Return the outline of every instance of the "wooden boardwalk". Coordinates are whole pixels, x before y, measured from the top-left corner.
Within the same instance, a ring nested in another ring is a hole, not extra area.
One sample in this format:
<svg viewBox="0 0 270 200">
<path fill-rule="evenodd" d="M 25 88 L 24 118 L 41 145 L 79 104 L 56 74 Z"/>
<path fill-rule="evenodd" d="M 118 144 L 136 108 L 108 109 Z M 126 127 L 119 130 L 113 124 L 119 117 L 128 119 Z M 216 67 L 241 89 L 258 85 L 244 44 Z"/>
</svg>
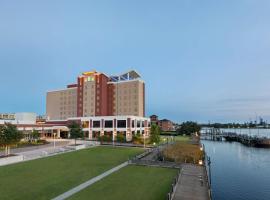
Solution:
<svg viewBox="0 0 270 200">
<path fill-rule="evenodd" d="M 174 195 L 173 200 L 210 200 L 209 192 L 208 189 L 207 176 L 203 166 L 192 165 L 188 164 L 183 164 L 182 167 L 181 174 L 178 182 L 176 186 L 176 190 Z"/>
</svg>

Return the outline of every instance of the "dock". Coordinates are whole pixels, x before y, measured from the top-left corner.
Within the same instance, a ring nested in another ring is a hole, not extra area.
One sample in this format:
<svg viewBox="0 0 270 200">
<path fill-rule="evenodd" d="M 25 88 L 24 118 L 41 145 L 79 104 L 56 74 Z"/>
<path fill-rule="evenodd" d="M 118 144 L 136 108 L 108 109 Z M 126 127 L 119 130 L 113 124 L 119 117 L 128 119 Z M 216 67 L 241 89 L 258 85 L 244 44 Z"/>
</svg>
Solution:
<svg viewBox="0 0 270 200">
<path fill-rule="evenodd" d="M 254 136 L 252 136 L 245 134 L 238 134 L 234 132 L 228 132 L 222 131 L 219 129 L 210 129 L 208 132 L 201 134 L 201 139 L 203 140 L 222 141 L 224 140 L 230 142 L 238 142 L 243 144 L 244 145 L 254 147 L 270 148 L 270 138 Z"/>
<path fill-rule="evenodd" d="M 209 188 L 207 180 L 207 175 L 204 166 L 186 164 L 182 166 L 180 177 L 176 186 L 175 195 L 174 193 L 173 200 L 209 200 L 211 199 L 209 191 Z"/>
</svg>

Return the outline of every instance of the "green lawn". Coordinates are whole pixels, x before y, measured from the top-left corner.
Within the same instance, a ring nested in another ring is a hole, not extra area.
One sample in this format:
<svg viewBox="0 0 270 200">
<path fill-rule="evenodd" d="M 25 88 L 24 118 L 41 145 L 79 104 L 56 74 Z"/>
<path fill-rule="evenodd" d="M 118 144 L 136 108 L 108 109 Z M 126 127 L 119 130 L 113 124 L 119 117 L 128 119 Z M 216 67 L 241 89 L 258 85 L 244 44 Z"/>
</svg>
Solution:
<svg viewBox="0 0 270 200">
<path fill-rule="evenodd" d="M 70 199 L 75 200 L 83 200 L 87 199 L 100 200 L 162 200 L 166 199 L 166 196 L 169 191 L 174 177 L 176 176 L 177 170 L 171 169 L 150 167 L 136 166 L 128 166 L 98 182 L 71 197 Z"/>
<path fill-rule="evenodd" d="M 51 157 L 25 162 L 7 166 L 0 167 L 0 200 L 14 200 L 20 199 L 32 200 L 51 199 L 84 182 L 125 161 L 130 157 L 142 152 L 142 149 L 132 148 L 99 147 L 90 149 L 73 152 Z"/>
<path fill-rule="evenodd" d="M 175 141 L 180 142 L 187 142 L 191 141 L 191 140 L 190 136 L 185 136 L 177 135 L 179 136 L 174 136 Z M 167 141 L 167 137 L 170 142 L 171 140 L 171 136 L 161 136 L 161 140 L 164 144 L 164 141 L 166 144 Z"/>
</svg>

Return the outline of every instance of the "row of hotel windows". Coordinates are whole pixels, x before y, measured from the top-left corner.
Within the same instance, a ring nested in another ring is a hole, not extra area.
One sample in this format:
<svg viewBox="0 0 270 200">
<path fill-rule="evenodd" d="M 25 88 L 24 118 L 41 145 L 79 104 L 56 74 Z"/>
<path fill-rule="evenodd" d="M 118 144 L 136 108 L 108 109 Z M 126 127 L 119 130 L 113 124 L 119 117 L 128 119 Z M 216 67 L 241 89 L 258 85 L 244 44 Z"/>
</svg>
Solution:
<svg viewBox="0 0 270 200">
<path fill-rule="evenodd" d="M 65 99 L 67 97 L 64 95 L 72 95 L 77 94 L 77 90 L 74 90 L 70 91 L 66 90 L 65 91 L 61 91 L 60 95 L 61 94 L 62 97 L 63 95 Z"/>
<path fill-rule="evenodd" d="M 137 128 L 141 128 L 140 127 L 144 128 L 145 126 L 143 121 L 137 121 L 137 123 L 136 125 L 134 120 L 132 120 L 131 127 L 134 128 L 135 128 L 135 124 Z M 117 128 L 126 128 L 127 126 L 127 121 L 125 120 L 117 120 Z M 105 120 L 104 123 L 104 128 L 113 128 L 113 120 Z M 93 121 L 93 123 L 92 127 L 95 128 L 100 128 L 101 126 L 101 121 L 99 120 L 97 121 Z M 83 122 L 83 126 L 84 128 L 88 128 L 89 124 L 89 122 Z M 150 123 L 149 124 L 150 126 Z"/>
</svg>

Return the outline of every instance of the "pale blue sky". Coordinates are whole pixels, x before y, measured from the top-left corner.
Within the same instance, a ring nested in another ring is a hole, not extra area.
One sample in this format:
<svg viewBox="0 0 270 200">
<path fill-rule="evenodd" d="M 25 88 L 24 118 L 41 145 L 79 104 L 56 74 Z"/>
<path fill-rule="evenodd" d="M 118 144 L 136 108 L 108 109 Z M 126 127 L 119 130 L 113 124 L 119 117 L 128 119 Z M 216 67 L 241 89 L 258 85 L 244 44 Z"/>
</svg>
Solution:
<svg viewBox="0 0 270 200">
<path fill-rule="evenodd" d="M 262 0 L 225 0 L 221 1 L 207 0 L 146 1 L 142 0 L 127 1 L 53 0 L 40 1 L 36 0 L 0 0 L 0 73 L 1 85 L 0 112 L 14 112 L 29 111 L 41 114 L 45 113 L 45 101 L 46 91 L 61 88 L 75 81 L 75 77 L 82 72 L 94 69 L 109 74 L 117 74 L 134 68 L 141 74 L 147 85 L 147 114 L 157 113 L 162 118 L 168 118 L 176 121 L 195 120 L 202 122 L 213 121 L 245 121 L 260 115 L 270 120 L 270 9 L 270 1 Z"/>
</svg>

